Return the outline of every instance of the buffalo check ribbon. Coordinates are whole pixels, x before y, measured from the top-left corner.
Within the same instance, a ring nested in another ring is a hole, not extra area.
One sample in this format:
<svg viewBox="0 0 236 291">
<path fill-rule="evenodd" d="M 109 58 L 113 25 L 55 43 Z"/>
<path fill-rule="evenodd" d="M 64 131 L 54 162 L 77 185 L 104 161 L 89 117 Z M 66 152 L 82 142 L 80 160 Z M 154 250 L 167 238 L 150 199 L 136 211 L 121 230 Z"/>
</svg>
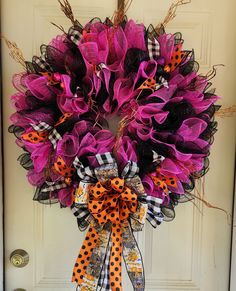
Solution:
<svg viewBox="0 0 236 291">
<path fill-rule="evenodd" d="M 154 38 L 152 39 L 149 38 L 148 41 L 148 50 L 150 59 L 154 59 L 160 56 L 160 45 L 157 39 Z"/>
<path fill-rule="evenodd" d="M 71 41 L 76 45 L 78 45 L 80 41 L 82 35 L 82 31 L 80 27 L 78 26 L 74 26 L 70 28 L 68 32 L 68 35 Z"/>
<path fill-rule="evenodd" d="M 98 78 L 100 77 L 101 73 L 101 72 L 103 69 L 107 69 L 107 66 L 103 63 L 99 63 L 101 64 L 96 65 L 95 71 Z"/>
<path fill-rule="evenodd" d="M 136 162 L 129 160 L 125 167 L 124 168 L 121 174 L 122 177 L 131 178 L 133 177 L 138 173 L 139 169 L 139 168 Z"/>
<path fill-rule="evenodd" d="M 164 219 L 164 215 L 162 213 L 161 209 L 161 205 L 163 201 L 161 198 L 159 198 L 151 196 L 147 196 L 146 198 L 145 196 L 145 202 L 147 203 L 148 207 L 146 218 L 153 227 L 155 228 L 162 223 Z"/>
<path fill-rule="evenodd" d="M 89 167 L 90 166 L 85 167 L 81 162 L 78 157 L 76 157 L 73 162 L 73 164 L 77 171 L 77 174 L 82 181 L 86 181 L 88 182 L 90 181 L 94 181 L 95 177 L 94 170 Z"/>
</svg>

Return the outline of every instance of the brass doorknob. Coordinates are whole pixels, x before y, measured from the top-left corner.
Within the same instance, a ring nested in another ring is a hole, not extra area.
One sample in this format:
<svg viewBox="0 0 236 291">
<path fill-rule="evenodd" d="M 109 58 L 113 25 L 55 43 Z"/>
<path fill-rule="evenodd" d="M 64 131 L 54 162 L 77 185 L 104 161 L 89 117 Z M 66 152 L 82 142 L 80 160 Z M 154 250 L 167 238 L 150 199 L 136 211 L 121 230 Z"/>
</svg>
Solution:
<svg viewBox="0 0 236 291">
<path fill-rule="evenodd" d="M 18 250 L 13 251 L 10 256 L 10 261 L 12 265 L 18 268 L 20 268 L 24 267 L 28 264 L 29 260 L 29 256 L 27 252 L 21 249 L 16 249 Z M 17 289 L 15 290 L 20 290 L 24 291 L 24 289 Z"/>
</svg>

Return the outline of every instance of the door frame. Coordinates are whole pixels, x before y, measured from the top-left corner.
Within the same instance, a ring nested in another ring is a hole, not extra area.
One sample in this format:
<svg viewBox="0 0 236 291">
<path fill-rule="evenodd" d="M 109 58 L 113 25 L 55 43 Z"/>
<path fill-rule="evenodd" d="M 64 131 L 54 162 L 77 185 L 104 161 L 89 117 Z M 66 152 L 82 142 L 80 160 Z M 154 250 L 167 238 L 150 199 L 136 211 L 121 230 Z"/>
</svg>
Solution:
<svg viewBox="0 0 236 291">
<path fill-rule="evenodd" d="M 1 63 L 2 65 L 1 58 L 1 46 L 2 42 L 0 38 L 0 265 L 0 289 L 3 290 L 4 286 L 4 218 L 3 207 L 4 203 L 3 199 L 4 185 L 4 173 L 3 168 L 4 170 L 3 153 L 3 119 L 2 92 L 2 68 Z M 0 14 L 1 16 L 1 12 L 0 10 Z"/>
<path fill-rule="evenodd" d="M 236 279 L 235 275 L 236 271 L 236 223 L 235 225 L 236 219 L 236 159 L 235 161 L 235 174 L 234 193 L 234 198 L 232 214 L 233 219 L 232 220 L 232 224 L 231 243 L 231 259 L 230 274 L 229 291 L 232 290 L 230 291 L 236 290 Z"/>
<path fill-rule="evenodd" d="M 1 57 L 2 59 L 1 48 L 2 42 L 0 37 L 0 239 L 0 290 L 4 290 L 4 263 L 5 259 L 4 252 L 4 167 L 3 144 L 3 109 L 2 102 L 3 104 L 2 85 L 2 74 Z M 234 225 L 234 221 L 236 221 L 236 160 L 235 162 L 235 182 L 234 191 L 233 216 L 232 230 L 231 234 L 232 238 L 231 251 L 231 263 L 229 277 L 230 277 L 229 284 L 229 291 L 236 290 L 236 278 L 234 275 L 236 272 L 236 225 Z M 125 0 L 117 0 L 117 6 L 124 10 Z M 1 14 L 1 5 L 0 7 L 0 16 Z M 1 34 L 1 26 L 0 28 L 0 36 Z"/>
</svg>

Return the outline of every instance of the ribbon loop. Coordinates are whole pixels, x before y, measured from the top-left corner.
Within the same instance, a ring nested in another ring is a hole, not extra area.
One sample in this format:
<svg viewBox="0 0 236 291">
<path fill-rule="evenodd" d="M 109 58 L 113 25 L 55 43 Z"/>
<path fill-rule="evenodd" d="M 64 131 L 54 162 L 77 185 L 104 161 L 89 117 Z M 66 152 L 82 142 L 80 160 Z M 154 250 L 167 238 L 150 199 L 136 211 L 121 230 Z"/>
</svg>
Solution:
<svg viewBox="0 0 236 291">
<path fill-rule="evenodd" d="M 163 161 L 166 159 L 164 157 L 160 155 L 156 152 L 153 150 L 152 149 L 153 157 L 153 163 L 158 164 L 159 164 Z"/>
<path fill-rule="evenodd" d="M 137 173 L 138 175 L 139 169 L 139 168 L 136 162 L 129 160 L 125 167 L 124 168 L 121 174 L 122 177 L 125 178 L 133 178 Z"/>
<path fill-rule="evenodd" d="M 159 57 L 160 53 L 160 45 L 158 41 L 157 42 L 157 38 L 156 40 L 154 37 L 152 41 L 149 37 L 148 42 L 148 50 L 150 59 L 155 59 L 155 58 Z"/>
<path fill-rule="evenodd" d="M 84 167 L 84 166 L 80 161 L 78 157 L 76 157 L 73 162 L 73 164 L 77 171 L 77 173 L 81 180 L 84 181 L 88 182 L 96 180 L 95 179 L 95 175 L 93 170 L 89 167 Z"/>
<path fill-rule="evenodd" d="M 163 200 L 160 198 L 155 197 L 151 196 L 147 196 L 146 199 L 145 199 L 148 206 L 147 217 L 147 219 L 151 225 L 155 228 L 163 222 L 164 217 L 161 211 L 161 209 L 160 205 L 162 204 Z"/>
<path fill-rule="evenodd" d="M 53 182 L 46 181 L 47 186 L 46 186 L 40 191 L 43 192 L 51 192 L 65 188 L 68 186 L 65 182 L 64 179 L 63 179 Z"/>
</svg>

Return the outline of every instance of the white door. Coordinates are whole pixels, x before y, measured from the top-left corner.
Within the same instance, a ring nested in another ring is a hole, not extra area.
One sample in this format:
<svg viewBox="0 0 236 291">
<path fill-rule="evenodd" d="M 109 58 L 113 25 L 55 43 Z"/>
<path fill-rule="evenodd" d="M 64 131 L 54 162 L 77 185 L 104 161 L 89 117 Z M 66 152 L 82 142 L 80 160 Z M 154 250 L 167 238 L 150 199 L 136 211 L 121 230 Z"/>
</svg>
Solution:
<svg viewBox="0 0 236 291">
<path fill-rule="evenodd" d="M 4 140 L 5 174 L 5 238 L 6 272 L 5 277 L 6 291 L 12 291 L 18 288 L 22 288 L 28 291 L 56 291 L 75 290 L 74 285 L 70 283 L 72 268 L 84 236 L 77 228 L 76 222 L 69 209 L 60 209 L 58 205 L 44 206 L 32 201 L 33 189 L 27 183 L 25 173 L 16 160 L 21 151 L 15 146 L 13 136 L 7 133 L 8 119 L 12 110 L 9 97 L 14 91 L 11 85 L 11 75 L 21 68 L 9 58 L 7 50 L 4 46 L 3 51 Z M 190 203 L 178 206 L 174 222 L 162 224 L 159 229 L 153 230 L 148 225 L 143 232 L 138 235 L 139 244 L 145 260 L 146 290 L 175 290 L 227 291 L 229 278 L 231 228 L 224 213 L 204 207 L 197 201 L 197 207 Z M 233 13 L 236 8 L 235 0 L 220 1 L 210 0 L 197 0 L 179 10 L 177 18 L 166 28 L 169 32 L 182 31 L 186 48 L 195 48 L 196 57 L 199 61 L 203 72 L 207 72 L 213 64 L 223 63 L 227 67 L 219 69 L 214 83 L 218 89 L 217 94 L 224 96 L 220 103 L 227 107 L 236 102 L 234 88 L 234 72 L 236 65 L 235 53 L 236 35 L 232 30 L 236 23 Z M 62 16 L 56 0 L 2 0 L 2 25 L 3 35 L 16 42 L 23 51 L 26 59 L 30 59 L 32 55 L 38 52 L 41 43 L 47 43 L 57 31 L 49 22 L 52 21 L 65 27 L 69 27 L 69 22 Z M 232 211 L 235 138 L 235 118 L 219 119 L 219 130 L 216 135 L 210 159 L 211 166 L 205 182 L 206 199 L 230 212 Z M 134 0 L 128 15 L 139 21 L 156 24 L 163 18 L 171 2 L 166 0 Z M 71 0 L 77 18 L 83 23 L 95 16 L 111 16 L 117 4 L 115 0 Z M 28 251 L 30 258 L 29 264 L 21 269 L 13 267 L 8 259 L 12 251 L 19 248 Z M 132 291 L 129 281 L 125 278 L 124 291 Z"/>
</svg>

